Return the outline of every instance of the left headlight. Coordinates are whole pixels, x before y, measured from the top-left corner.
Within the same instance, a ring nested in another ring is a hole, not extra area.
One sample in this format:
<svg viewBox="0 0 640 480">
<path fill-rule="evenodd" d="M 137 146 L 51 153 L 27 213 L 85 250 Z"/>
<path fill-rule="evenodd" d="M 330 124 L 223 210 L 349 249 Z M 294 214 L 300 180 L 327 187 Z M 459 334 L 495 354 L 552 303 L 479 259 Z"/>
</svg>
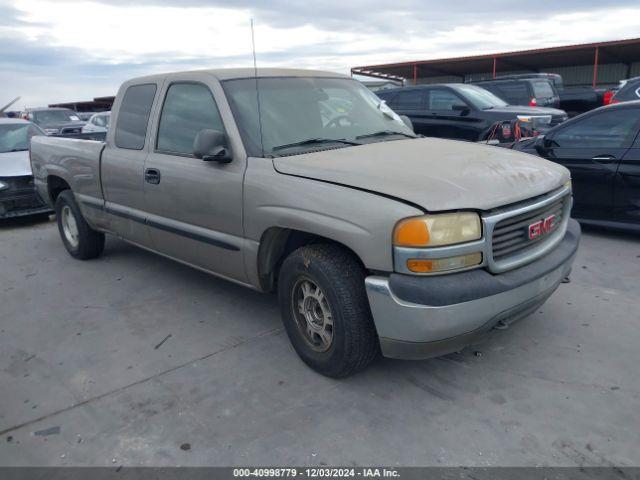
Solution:
<svg viewBox="0 0 640 480">
<path fill-rule="evenodd" d="M 481 221 L 478 214 L 470 212 L 459 213 L 439 214 L 408 218 L 400 221 L 394 229 L 394 245 L 401 247 L 433 247 L 457 244 L 480 239 L 482 235 Z"/>
<path fill-rule="evenodd" d="M 9 187 L 9 185 L 8 184 L 1 181 L 0 182 L 0 190 L 3 190 Z"/>
</svg>

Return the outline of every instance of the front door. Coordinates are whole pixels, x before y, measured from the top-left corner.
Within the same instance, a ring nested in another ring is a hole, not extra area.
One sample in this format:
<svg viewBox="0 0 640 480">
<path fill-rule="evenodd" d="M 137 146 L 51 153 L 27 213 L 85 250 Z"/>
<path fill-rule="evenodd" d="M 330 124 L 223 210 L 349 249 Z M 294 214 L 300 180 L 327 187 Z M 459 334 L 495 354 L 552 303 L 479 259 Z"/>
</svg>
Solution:
<svg viewBox="0 0 640 480">
<path fill-rule="evenodd" d="M 242 232 L 242 185 L 245 163 L 242 158 L 236 158 L 228 164 L 200 160 L 193 155 L 193 141 L 200 130 L 211 129 L 226 132 L 219 110 L 210 85 L 203 82 L 168 80 L 164 88 L 164 99 L 156 128 L 155 142 L 145 163 L 145 175 L 144 192 L 148 215 L 147 221 L 155 250 L 174 258 L 238 281 L 245 281 L 241 250 Z"/>
<path fill-rule="evenodd" d="M 545 154 L 547 158 L 563 165 L 571 171 L 574 199 L 574 216 L 581 218 L 599 220 L 613 220 L 614 183 L 619 163 L 631 145 L 635 135 L 638 118 L 636 111 L 614 109 L 597 112 L 570 124 L 545 138 Z"/>
<path fill-rule="evenodd" d="M 426 101 L 426 109 L 432 132 L 435 137 L 452 139 L 469 140 L 473 141 L 478 140 L 478 133 L 476 129 L 476 121 L 471 115 L 472 109 L 470 105 L 453 91 L 446 88 L 433 88 L 428 90 Z"/>
</svg>

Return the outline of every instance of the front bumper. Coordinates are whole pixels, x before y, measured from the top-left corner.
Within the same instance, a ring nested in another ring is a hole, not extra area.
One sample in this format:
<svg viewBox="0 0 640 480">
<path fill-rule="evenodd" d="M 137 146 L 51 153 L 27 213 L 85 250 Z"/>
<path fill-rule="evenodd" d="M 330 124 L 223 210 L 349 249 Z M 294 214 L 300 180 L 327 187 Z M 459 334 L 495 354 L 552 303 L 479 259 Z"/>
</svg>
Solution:
<svg viewBox="0 0 640 480">
<path fill-rule="evenodd" d="M 563 278 L 569 274 L 578 247 L 581 229 L 575 220 L 570 220 L 564 238 L 555 249 L 541 258 L 525 266 L 496 275 L 481 269 L 455 274 L 432 277 L 392 274 L 388 277 L 372 276 L 366 278 L 365 284 L 383 355 L 391 358 L 414 359 L 425 359 L 453 352 L 482 340 L 486 333 L 500 322 L 508 324 L 525 317 L 537 309 L 556 290 Z"/>
<path fill-rule="evenodd" d="M 0 178 L 9 187 L 0 190 L 0 219 L 12 218 L 21 216 L 41 214 L 53 211 L 40 196 L 35 187 L 31 176 L 20 176 L 18 177 L 4 177 Z"/>
</svg>

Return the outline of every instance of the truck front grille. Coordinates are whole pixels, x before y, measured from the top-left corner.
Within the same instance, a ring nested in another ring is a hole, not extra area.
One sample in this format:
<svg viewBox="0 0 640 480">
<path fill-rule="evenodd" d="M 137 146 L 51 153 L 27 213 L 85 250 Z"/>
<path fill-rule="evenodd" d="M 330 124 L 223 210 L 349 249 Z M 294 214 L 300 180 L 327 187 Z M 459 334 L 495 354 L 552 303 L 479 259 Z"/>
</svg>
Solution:
<svg viewBox="0 0 640 480">
<path fill-rule="evenodd" d="M 521 266 L 540 257 L 556 245 L 562 238 L 566 230 L 572 204 L 571 192 L 567 187 L 558 191 L 491 213 L 483 217 L 485 230 L 491 246 L 487 263 L 490 270 L 497 273 Z"/>
<path fill-rule="evenodd" d="M 561 225 L 563 214 L 565 198 L 561 198 L 553 204 L 528 212 L 508 218 L 497 223 L 494 228 L 492 242 L 493 258 L 497 261 L 514 254 L 533 247 L 549 238 L 549 234 L 556 230 Z M 534 238 L 530 238 L 529 233 L 530 226 L 542 221 L 553 216 L 553 221 L 548 230 Z"/>
</svg>

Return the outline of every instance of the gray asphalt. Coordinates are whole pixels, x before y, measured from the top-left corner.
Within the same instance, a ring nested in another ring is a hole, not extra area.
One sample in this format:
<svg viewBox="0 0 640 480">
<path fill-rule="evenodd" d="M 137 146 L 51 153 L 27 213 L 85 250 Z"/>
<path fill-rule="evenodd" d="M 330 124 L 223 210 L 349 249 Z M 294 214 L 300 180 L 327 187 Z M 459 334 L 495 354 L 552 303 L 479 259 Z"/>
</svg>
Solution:
<svg viewBox="0 0 640 480">
<path fill-rule="evenodd" d="M 372 465 L 640 465 L 640 237 L 600 231 L 586 231 L 570 284 L 565 285 L 535 314 L 479 346 L 442 358 L 418 363 L 378 359 L 365 373 L 337 382 L 310 371 L 295 355 L 282 329 L 276 299 L 225 282 L 138 249 L 115 239 L 108 239 L 104 257 L 84 263 L 71 258 L 63 248 L 53 222 L 13 221 L 0 224 L 0 465 Z"/>
</svg>

